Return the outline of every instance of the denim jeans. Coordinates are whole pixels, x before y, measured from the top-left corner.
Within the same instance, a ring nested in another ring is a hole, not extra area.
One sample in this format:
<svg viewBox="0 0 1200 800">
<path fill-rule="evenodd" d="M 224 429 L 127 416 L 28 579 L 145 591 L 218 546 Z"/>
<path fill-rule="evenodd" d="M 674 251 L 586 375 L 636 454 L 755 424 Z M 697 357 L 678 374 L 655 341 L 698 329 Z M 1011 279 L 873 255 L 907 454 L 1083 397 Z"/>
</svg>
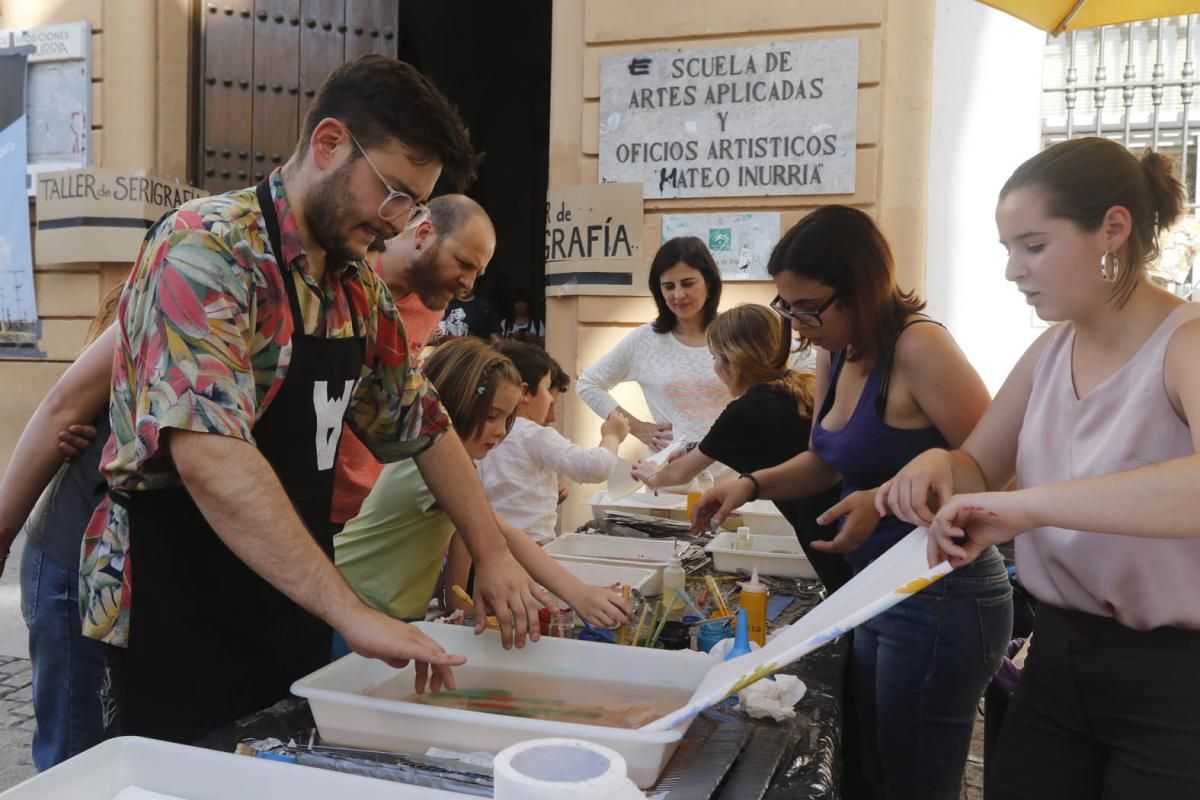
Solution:
<svg viewBox="0 0 1200 800">
<path fill-rule="evenodd" d="M 32 748 L 33 759 L 38 771 L 44 770 L 99 743 L 104 738 L 99 695 L 105 664 L 105 644 L 82 636 L 78 589 L 78 570 L 63 568 L 31 543 L 26 541 L 21 568 L 21 607 L 29 633 L 29 648 L 32 665 L 35 729 Z"/>
<path fill-rule="evenodd" d="M 852 683 L 864 745 L 862 771 L 878 796 L 887 800 L 958 800 L 978 704 L 983 692 L 1000 665 L 1012 628 L 1012 591 L 1003 561 L 996 549 L 990 549 L 969 566 L 956 571 L 857 628 L 853 633 Z M 846 764 L 847 771 L 860 765 Z"/>
</svg>

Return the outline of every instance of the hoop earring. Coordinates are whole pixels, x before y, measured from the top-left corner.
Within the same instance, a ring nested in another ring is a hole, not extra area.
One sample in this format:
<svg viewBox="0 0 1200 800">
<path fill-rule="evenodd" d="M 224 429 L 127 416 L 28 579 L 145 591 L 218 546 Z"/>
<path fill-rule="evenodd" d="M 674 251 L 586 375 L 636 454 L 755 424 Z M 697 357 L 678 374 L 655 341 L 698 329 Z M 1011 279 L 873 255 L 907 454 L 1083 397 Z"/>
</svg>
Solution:
<svg viewBox="0 0 1200 800">
<path fill-rule="evenodd" d="M 1100 275 L 1103 281 L 1108 283 L 1112 283 L 1116 281 L 1119 275 L 1119 270 L 1120 266 L 1118 257 L 1114 251 L 1108 250 L 1100 257 Z M 1111 275 L 1110 272 L 1110 264 L 1111 266 Z"/>
</svg>

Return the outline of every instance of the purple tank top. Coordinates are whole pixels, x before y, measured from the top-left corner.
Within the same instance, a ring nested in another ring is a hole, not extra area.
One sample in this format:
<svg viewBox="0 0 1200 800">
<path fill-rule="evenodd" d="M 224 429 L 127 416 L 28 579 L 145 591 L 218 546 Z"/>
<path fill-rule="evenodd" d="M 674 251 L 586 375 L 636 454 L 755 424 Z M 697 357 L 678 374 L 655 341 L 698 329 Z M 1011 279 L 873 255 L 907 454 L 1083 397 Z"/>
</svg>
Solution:
<svg viewBox="0 0 1200 800">
<path fill-rule="evenodd" d="M 812 451 L 843 476 L 842 497 L 862 489 L 873 489 L 892 477 L 913 458 L 930 448 L 948 448 L 948 442 L 934 426 L 916 429 L 901 429 L 884 424 L 882 417 L 886 402 L 888 377 L 892 358 L 880 358 L 865 384 L 857 404 L 845 426 L 837 431 L 829 431 L 821 424 L 834 402 L 838 377 L 845 362 L 845 352 L 832 353 L 829 388 L 812 430 Z M 863 568 L 911 531 L 913 526 L 895 517 L 883 517 L 868 540 L 856 550 L 846 555 L 847 561 L 857 570 Z"/>
</svg>

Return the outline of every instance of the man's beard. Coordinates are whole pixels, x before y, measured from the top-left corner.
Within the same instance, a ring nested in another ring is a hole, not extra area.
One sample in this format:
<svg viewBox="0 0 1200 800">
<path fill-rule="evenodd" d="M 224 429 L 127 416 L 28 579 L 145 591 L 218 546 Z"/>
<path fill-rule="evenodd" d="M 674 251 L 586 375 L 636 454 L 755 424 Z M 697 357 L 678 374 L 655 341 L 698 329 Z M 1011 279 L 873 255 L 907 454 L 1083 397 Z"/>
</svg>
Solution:
<svg viewBox="0 0 1200 800">
<path fill-rule="evenodd" d="M 365 255 L 351 246 L 347 231 L 353 229 L 355 200 L 349 189 L 349 177 L 354 161 L 349 160 L 334 172 L 313 187 L 306 198 L 304 205 L 304 217 L 309 230 L 319 247 L 324 250 L 329 264 L 339 264 L 361 260 Z"/>
<path fill-rule="evenodd" d="M 436 282 L 439 272 L 437 257 L 441 243 L 416 253 L 408 271 L 410 290 L 416 295 L 427 309 L 434 311 L 444 311 L 454 296 L 454 291 Z"/>
</svg>

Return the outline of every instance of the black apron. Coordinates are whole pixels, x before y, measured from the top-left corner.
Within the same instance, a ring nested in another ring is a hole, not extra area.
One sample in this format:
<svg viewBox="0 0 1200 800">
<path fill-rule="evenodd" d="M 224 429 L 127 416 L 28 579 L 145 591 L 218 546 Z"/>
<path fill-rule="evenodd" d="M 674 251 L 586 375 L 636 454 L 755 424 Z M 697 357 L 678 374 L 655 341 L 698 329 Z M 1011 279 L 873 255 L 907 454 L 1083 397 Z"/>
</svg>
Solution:
<svg viewBox="0 0 1200 800">
<path fill-rule="evenodd" d="M 332 629 L 269 585 L 234 555 L 210 527 L 184 487 L 176 488 L 113 495 L 129 511 L 132 599 L 128 648 L 110 648 L 110 732 L 189 742 L 218 727 L 266 707 L 286 697 L 293 681 L 329 663 Z M 259 451 L 273 467 L 295 509 L 326 555 L 333 558 L 330 512 L 336 455 L 346 411 L 364 361 L 364 343 L 354 314 L 354 338 L 329 339 L 306 335 L 293 277 L 281 267 L 294 327 L 290 367 L 279 391 L 252 431 Z M 257 194 L 277 262 L 283 260 L 277 216 L 267 183 L 257 185 Z"/>
</svg>

